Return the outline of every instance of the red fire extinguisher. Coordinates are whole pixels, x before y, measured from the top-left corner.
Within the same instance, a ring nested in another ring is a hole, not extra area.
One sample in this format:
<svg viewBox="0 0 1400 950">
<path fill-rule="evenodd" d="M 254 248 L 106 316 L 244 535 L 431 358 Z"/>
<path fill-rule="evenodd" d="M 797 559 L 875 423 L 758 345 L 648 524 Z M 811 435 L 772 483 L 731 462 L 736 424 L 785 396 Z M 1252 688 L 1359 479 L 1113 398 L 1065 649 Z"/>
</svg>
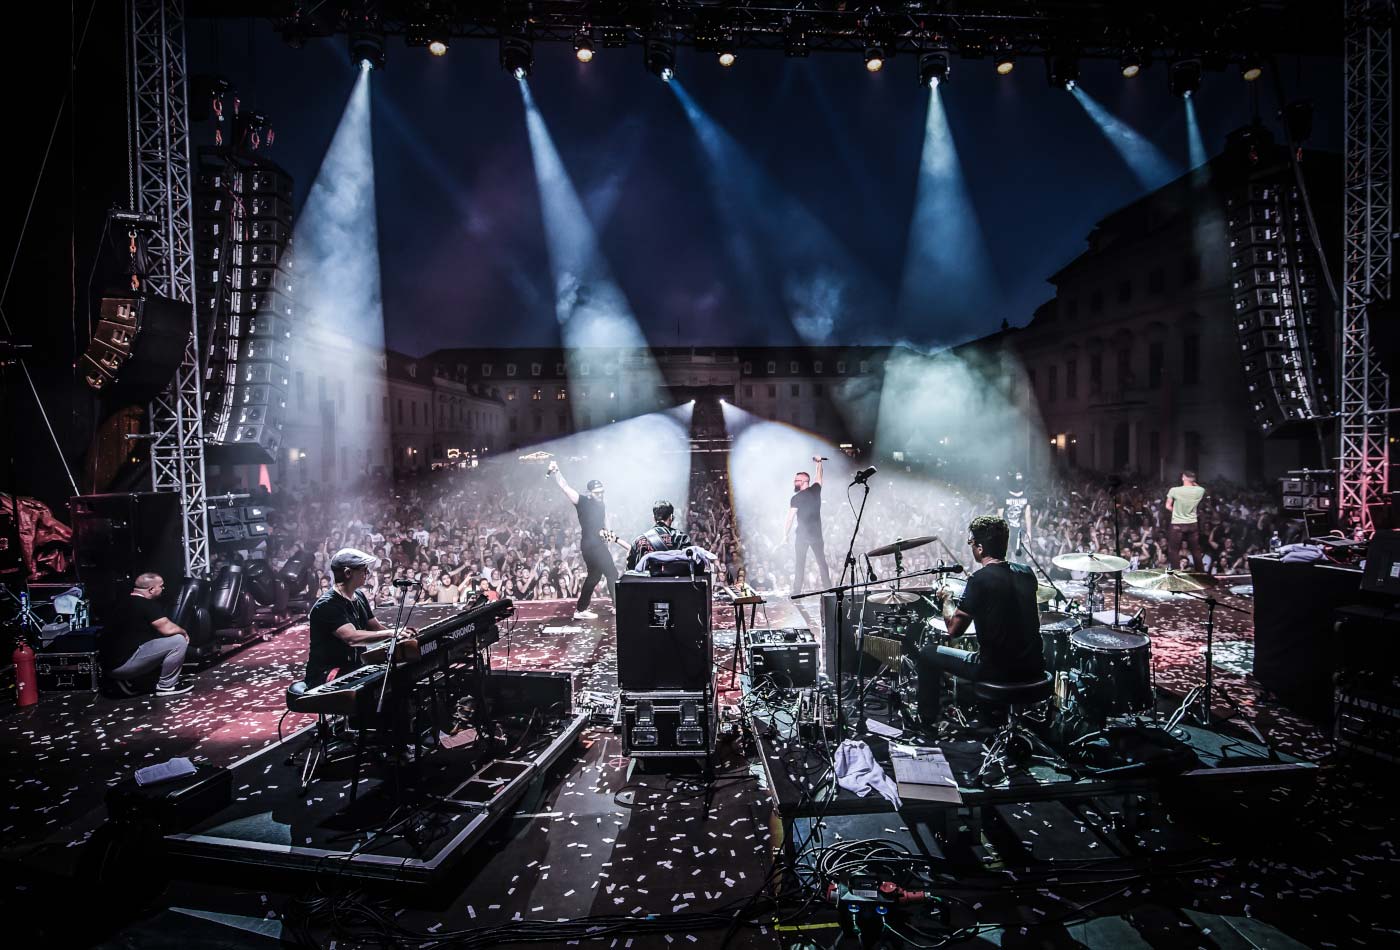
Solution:
<svg viewBox="0 0 1400 950">
<path fill-rule="evenodd" d="M 12 654 L 12 661 L 14 665 L 18 707 L 22 708 L 36 704 L 39 699 L 34 651 L 30 647 L 24 639 L 20 638 Z"/>
</svg>

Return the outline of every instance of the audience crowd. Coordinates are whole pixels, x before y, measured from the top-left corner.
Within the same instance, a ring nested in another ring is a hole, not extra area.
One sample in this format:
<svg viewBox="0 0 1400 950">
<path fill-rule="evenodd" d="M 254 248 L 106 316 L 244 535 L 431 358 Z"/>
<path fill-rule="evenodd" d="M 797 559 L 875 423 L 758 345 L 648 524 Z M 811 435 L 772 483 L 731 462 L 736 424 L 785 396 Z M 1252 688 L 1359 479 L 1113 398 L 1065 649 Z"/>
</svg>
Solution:
<svg viewBox="0 0 1400 950">
<path fill-rule="evenodd" d="M 276 569 L 297 552 L 309 557 L 322 587 L 329 587 L 328 558 L 341 546 L 359 547 L 383 559 L 367 585 L 378 604 L 395 603 L 394 579 L 414 580 L 413 600 L 457 604 L 477 593 L 516 600 L 575 599 L 585 575 L 578 522 L 569 500 L 543 476 L 543 466 L 521 461 L 495 461 L 478 469 L 435 472 L 413 480 L 361 484 L 351 493 L 328 494 L 316 486 L 266 495 L 273 528 L 268 556 Z M 1062 477 L 1053 488 L 1027 487 L 1031 514 L 1027 553 L 1012 552 L 1013 559 L 1036 562 L 1059 577 L 1052 557 L 1070 551 L 1118 552 L 1134 569 L 1189 566 L 1187 547 L 1169 551 L 1170 514 L 1163 503 L 1169 484 L 1144 481 L 1119 482 L 1078 473 Z M 906 574 L 942 562 L 969 565 L 965 526 L 978 514 L 1001 511 L 1006 497 L 996 482 L 973 490 L 894 472 L 872 492 L 854 552 L 858 577 L 887 577 L 896 571 L 894 556 L 865 557 L 865 552 L 901 538 L 931 537 L 936 539 L 902 555 Z M 731 583 L 742 572 L 755 589 L 770 591 L 816 587 L 820 580 L 814 563 L 804 579 L 793 579 L 792 542 L 781 537 L 789 489 L 779 484 L 761 511 L 734 511 L 726 471 L 692 472 L 689 503 L 677 506 L 677 522 L 718 558 L 718 574 Z M 1205 482 L 1207 494 L 1199 509 L 1203 570 L 1217 574 L 1247 574 L 1246 556 L 1268 549 L 1275 530 L 1288 542 L 1301 530 L 1296 523 L 1282 520 L 1270 494 L 1220 482 Z M 840 571 L 860 501 L 859 488 L 849 497 L 835 484 L 824 487 L 823 522 L 826 559 L 834 582 Z M 610 520 L 625 542 L 647 528 L 645 517 L 634 524 Z M 620 564 L 625 550 L 617 545 L 615 555 Z"/>
</svg>

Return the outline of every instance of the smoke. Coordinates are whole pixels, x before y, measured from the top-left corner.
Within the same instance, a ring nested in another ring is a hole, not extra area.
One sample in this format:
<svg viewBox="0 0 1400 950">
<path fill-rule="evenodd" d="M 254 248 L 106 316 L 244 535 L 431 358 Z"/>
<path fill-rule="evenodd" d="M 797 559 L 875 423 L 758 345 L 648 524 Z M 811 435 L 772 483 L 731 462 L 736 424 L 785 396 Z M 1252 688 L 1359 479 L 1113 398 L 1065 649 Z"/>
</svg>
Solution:
<svg viewBox="0 0 1400 950">
<path fill-rule="evenodd" d="M 1166 156 L 1153 144 L 1123 121 L 1114 116 L 1076 84 L 1070 92 L 1098 126 L 1106 139 L 1114 147 L 1145 191 L 1155 190 L 1177 177 L 1178 173 Z"/>
</svg>

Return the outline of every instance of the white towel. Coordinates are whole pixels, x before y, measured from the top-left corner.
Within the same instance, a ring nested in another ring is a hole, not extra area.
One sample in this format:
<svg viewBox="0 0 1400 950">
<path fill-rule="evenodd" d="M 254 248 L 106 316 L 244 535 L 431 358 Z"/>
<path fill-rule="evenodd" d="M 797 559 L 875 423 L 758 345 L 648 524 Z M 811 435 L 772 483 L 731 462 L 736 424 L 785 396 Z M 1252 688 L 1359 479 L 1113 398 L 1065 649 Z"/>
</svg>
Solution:
<svg viewBox="0 0 1400 950">
<path fill-rule="evenodd" d="M 865 797 L 872 789 L 878 792 L 898 810 L 901 806 L 896 784 L 875 760 L 868 746 L 863 741 L 847 739 L 843 741 L 837 749 L 835 757 L 835 772 L 839 786 L 855 793 L 860 797 Z"/>
</svg>

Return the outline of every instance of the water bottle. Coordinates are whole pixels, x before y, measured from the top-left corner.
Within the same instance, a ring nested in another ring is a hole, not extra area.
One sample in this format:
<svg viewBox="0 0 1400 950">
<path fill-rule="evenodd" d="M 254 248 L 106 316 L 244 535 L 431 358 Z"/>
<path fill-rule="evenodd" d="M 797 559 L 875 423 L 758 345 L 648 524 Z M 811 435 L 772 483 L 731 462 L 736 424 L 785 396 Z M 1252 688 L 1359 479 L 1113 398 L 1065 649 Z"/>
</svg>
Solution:
<svg viewBox="0 0 1400 950">
<path fill-rule="evenodd" d="M 1269 544 L 1271 552 L 1277 553 L 1281 550 L 1282 542 L 1279 534 L 1276 530 L 1272 533 Z"/>
</svg>

